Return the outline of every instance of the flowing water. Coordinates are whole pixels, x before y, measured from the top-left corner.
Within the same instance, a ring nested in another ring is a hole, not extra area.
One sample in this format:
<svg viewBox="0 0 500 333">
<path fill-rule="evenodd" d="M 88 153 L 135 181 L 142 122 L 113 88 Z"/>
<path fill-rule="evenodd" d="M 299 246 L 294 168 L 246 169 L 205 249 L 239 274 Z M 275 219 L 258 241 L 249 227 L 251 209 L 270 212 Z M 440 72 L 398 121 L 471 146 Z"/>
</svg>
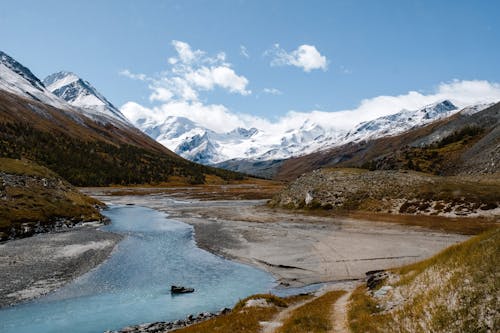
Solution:
<svg viewBox="0 0 500 333">
<path fill-rule="evenodd" d="M 106 230 L 126 235 L 125 239 L 118 244 L 110 258 L 97 268 L 82 276 L 66 286 L 35 301 L 9 308 L 0 311 L 0 333 L 87 332 L 102 332 L 109 329 L 118 329 L 128 325 L 159 321 L 167 321 L 184 318 L 188 315 L 206 311 L 215 312 L 224 307 L 231 307 L 240 299 L 255 293 L 267 292 L 274 286 L 274 280 L 270 275 L 260 270 L 220 258 L 196 247 L 191 226 L 168 218 L 165 214 L 146 208 L 134 206 L 115 206 L 104 212 L 112 221 L 111 225 L 105 227 Z M 172 284 L 196 288 L 196 293 L 171 296 L 169 289 Z"/>
</svg>

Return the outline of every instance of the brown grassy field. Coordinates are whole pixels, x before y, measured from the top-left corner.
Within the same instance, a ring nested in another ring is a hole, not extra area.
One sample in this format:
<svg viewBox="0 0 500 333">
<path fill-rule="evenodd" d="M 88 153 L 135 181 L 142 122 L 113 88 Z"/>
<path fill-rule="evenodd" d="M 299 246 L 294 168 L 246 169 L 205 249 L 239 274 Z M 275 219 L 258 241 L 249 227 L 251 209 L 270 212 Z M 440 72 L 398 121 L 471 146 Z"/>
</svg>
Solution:
<svg viewBox="0 0 500 333">
<path fill-rule="evenodd" d="M 181 179 L 174 179 L 174 181 L 151 185 L 143 185 L 123 187 L 119 186 L 104 188 L 99 188 L 99 192 L 104 192 L 105 195 L 121 196 L 126 195 L 138 195 L 165 194 L 174 197 L 205 200 L 251 200 L 270 199 L 283 188 L 284 184 L 280 182 L 251 178 L 241 180 L 225 181 L 219 178 L 213 177 L 207 177 L 207 184 L 201 185 L 190 185 Z"/>
<path fill-rule="evenodd" d="M 310 296 L 296 296 L 288 298 L 281 298 L 267 294 L 257 294 L 244 299 L 237 303 L 233 310 L 228 314 L 217 317 L 201 323 L 178 330 L 175 332 L 184 333 L 205 333 L 209 332 L 228 333 L 236 333 L 240 332 L 253 333 L 259 333 L 261 330 L 260 322 L 270 320 L 281 310 L 300 301 L 305 299 Z M 244 306 L 249 299 L 265 299 L 269 306 L 265 307 L 259 307 L 255 306 L 249 307 Z"/>
<path fill-rule="evenodd" d="M 4 200 L 0 200 L 0 240 L 2 240 L 15 229 L 17 234 L 26 233 L 30 235 L 32 231 L 23 231 L 28 227 L 37 223 L 49 224 L 58 219 L 67 219 L 73 222 L 99 220 L 102 216 L 97 208 L 102 203 L 81 193 L 48 169 L 26 160 L 19 160 L 0 158 L 0 197 Z"/>
<path fill-rule="evenodd" d="M 284 322 L 282 327 L 277 330 L 277 333 L 301 333 L 305 332 L 316 333 L 324 333 L 332 331 L 333 324 L 331 320 L 331 312 L 333 304 L 346 292 L 344 291 L 331 291 L 309 302 L 295 310 L 288 319 Z"/>
<path fill-rule="evenodd" d="M 497 259 L 500 252 L 500 228 L 496 228 L 470 239 L 460 244 L 452 246 L 427 260 L 392 270 L 390 277 L 379 286 L 386 285 L 393 289 L 384 297 L 373 297 L 363 285 L 353 293 L 348 315 L 351 332 L 492 332 L 500 326 L 499 302 L 500 292 L 500 270 Z"/>
</svg>

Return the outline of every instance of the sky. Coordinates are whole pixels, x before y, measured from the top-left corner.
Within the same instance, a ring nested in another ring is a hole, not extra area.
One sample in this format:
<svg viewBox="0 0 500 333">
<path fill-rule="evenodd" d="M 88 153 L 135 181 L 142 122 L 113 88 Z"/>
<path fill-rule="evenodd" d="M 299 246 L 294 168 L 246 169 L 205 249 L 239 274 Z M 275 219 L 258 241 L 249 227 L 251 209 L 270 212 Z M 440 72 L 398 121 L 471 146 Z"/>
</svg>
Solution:
<svg viewBox="0 0 500 333">
<path fill-rule="evenodd" d="M 0 49 L 28 67 L 40 78 L 60 70 L 72 71 L 92 84 L 130 118 L 150 117 L 159 120 L 168 115 L 186 116 L 215 130 L 224 131 L 237 126 L 269 126 L 274 123 L 298 124 L 306 118 L 324 122 L 333 121 L 342 126 L 398 111 L 403 108 L 417 108 L 447 97 L 462 105 L 500 99 L 500 68 L 498 60 L 500 41 L 500 1 L 404 1 L 269 1 L 219 0 L 201 1 L 76 0 L 72 1 L 0 0 Z M 337 117 L 323 117 L 337 111 Z"/>
</svg>

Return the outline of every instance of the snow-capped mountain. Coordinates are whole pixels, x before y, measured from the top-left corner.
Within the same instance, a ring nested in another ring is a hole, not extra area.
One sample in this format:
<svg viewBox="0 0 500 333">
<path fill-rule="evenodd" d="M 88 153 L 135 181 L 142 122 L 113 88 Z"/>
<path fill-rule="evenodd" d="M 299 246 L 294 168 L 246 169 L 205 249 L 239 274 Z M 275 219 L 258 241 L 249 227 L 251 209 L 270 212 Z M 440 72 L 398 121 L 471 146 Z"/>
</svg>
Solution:
<svg viewBox="0 0 500 333">
<path fill-rule="evenodd" d="M 316 151 L 341 145 L 352 142 L 357 142 L 385 136 L 392 136 L 449 116 L 459 110 L 451 101 L 445 100 L 417 110 L 403 110 L 394 114 L 358 124 L 353 129 L 346 131 L 331 129 L 306 119 L 300 127 L 288 130 L 284 133 L 271 133 L 254 128 L 247 129 L 238 128 L 226 133 L 218 133 L 204 127 L 184 117 L 168 117 L 162 124 L 152 120 L 140 119 L 136 121 L 136 125 L 148 135 L 185 158 L 204 164 L 214 164 L 229 160 L 275 160 L 308 154 Z"/>
<path fill-rule="evenodd" d="M 347 133 L 338 144 L 374 139 L 385 136 L 392 136 L 410 130 L 411 128 L 418 127 L 442 118 L 447 117 L 457 111 L 457 107 L 453 103 L 448 100 L 447 100 L 430 105 L 418 110 L 403 110 L 397 113 L 358 124 L 355 128 Z"/>
<path fill-rule="evenodd" d="M 44 84 L 27 68 L 22 65 L 4 52 L 0 51 L 0 89 L 4 90 L 22 97 L 35 100 L 46 104 L 60 108 L 64 108 L 68 105 L 45 88 Z"/>
<path fill-rule="evenodd" d="M 47 104 L 68 112 L 78 122 L 79 115 L 83 114 L 97 122 L 106 124 L 111 123 L 116 126 L 120 126 L 126 128 L 135 128 L 121 112 L 103 96 L 88 82 L 81 79 L 73 73 L 65 72 L 61 72 L 53 74 L 41 81 L 27 68 L 5 53 L 0 50 L 0 89 L 17 95 L 25 98 L 30 99 Z"/>
<path fill-rule="evenodd" d="M 74 107 L 82 109 L 86 115 L 97 121 L 105 122 L 118 120 L 120 122 L 130 125 L 130 123 L 117 108 L 93 87 L 89 82 L 82 79 L 75 74 L 70 72 L 63 71 L 49 75 L 42 82 L 48 90 Z"/>
</svg>

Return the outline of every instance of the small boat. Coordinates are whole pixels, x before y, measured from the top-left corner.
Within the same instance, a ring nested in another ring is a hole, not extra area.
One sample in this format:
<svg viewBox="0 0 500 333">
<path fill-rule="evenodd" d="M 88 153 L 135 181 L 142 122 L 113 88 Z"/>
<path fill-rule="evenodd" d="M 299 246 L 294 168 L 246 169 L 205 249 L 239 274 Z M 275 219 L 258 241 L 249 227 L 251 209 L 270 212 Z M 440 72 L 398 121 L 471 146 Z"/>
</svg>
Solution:
<svg viewBox="0 0 500 333">
<path fill-rule="evenodd" d="M 171 288 L 171 293 L 174 294 L 178 294 L 191 293 L 195 291 L 194 288 L 190 288 L 179 286 L 172 285 Z"/>
</svg>

